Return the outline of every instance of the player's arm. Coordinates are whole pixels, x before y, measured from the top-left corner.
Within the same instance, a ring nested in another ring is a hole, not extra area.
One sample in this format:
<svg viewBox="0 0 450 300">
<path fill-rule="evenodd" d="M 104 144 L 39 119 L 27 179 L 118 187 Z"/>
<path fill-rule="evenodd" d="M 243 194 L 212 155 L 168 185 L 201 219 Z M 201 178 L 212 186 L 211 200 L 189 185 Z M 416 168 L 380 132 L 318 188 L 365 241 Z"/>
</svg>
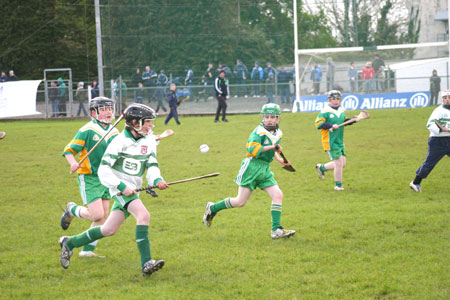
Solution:
<svg viewBox="0 0 450 300">
<path fill-rule="evenodd" d="M 120 146 L 116 138 L 108 147 L 105 152 L 103 156 L 99 167 L 98 174 L 101 183 L 106 187 L 111 188 L 117 188 L 122 194 L 126 196 L 130 196 L 137 193 L 136 191 L 129 187 L 114 174 L 112 170 L 114 165 L 118 158 L 118 154 Z"/>
<path fill-rule="evenodd" d="M 321 113 L 317 116 L 317 117 L 315 121 L 315 125 L 317 129 L 324 130 L 329 130 L 331 131 L 338 128 L 338 125 L 336 124 L 332 124 L 328 122 L 326 122 L 327 120 L 325 116 Z"/>
<path fill-rule="evenodd" d="M 267 147 L 275 147 L 273 146 L 262 146 L 262 139 L 257 133 L 253 132 L 249 137 L 248 141 L 246 145 L 246 149 L 248 153 L 248 156 L 258 158 L 262 152 L 268 151 L 269 150 L 264 148 Z"/>
<path fill-rule="evenodd" d="M 169 187 L 162 177 L 161 174 L 156 157 L 156 147 L 155 145 L 155 149 L 150 156 L 147 162 L 147 173 L 146 178 L 149 185 L 155 185 L 161 190 L 165 189 Z"/>
<path fill-rule="evenodd" d="M 435 109 L 430 116 L 427 123 L 427 129 L 432 133 L 436 135 L 437 135 L 442 131 L 440 127 L 436 124 L 436 121 L 440 123 L 439 120 L 440 120 L 440 116 L 437 110 L 438 109 Z"/>
<path fill-rule="evenodd" d="M 71 173 L 75 172 L 80 166 L 76 160 L 75 157 L 78 153 L 82 151 L 83 148 L 85 148 L 86 141 L 88 136 L 88 132 L 87 130 L 85 131 L 78 131 L 77 133 L 71 141 L 65 147 L 62 155 L 65 157 L 68 162 L 70 166 Z"/>
</svg>

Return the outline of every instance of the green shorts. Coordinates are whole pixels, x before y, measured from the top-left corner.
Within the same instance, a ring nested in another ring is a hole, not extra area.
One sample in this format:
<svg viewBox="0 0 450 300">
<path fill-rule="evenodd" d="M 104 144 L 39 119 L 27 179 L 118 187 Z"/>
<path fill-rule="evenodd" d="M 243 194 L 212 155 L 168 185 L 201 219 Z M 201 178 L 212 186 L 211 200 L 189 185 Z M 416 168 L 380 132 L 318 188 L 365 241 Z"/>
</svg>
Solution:
<svg viewBox="0 0 450 300">
<path fill-rule="evenodd" d="M 257 188 L 263 189 L 271 186 L 278 185 L 274 177 L 273 172 L 271 172 L 269 163 L 265 162 L 261 160 L 249 157 L 243 160 L 238 175 L 234 181 L 240 186 L 248 188 L 253 191 Z"/>
<path fill-rule="evenodd" d="M 113 196 L 114 202 L 113 207 L 112 205 L 111 211 L 118 210 L 120 210 L 124 212 L 126 218 L 128 218 L 130 215 L 126 208 L 131 201 L 137 199 L 139 199 L 139 194 L 133 194 L 135 195 L 128 196 L 120 195 L 122 196 L 115 195 L 117 196 Z"/>
<path fill-rule="evenodd" d="M 340 148 L 342 149 L 332 150 L 326 151 L 329 156 L 331 160 L 335 160 L 341 157 L 342 156 L 346 156 L 345 148 Z"/>
<path fill-rule="evenodd" d="M 84 205 L 87 205 L 101 198 L 109 200 L 111 197 L 109 191 L 109 189 L 102 185 L 97 175 L 89 174 L 78 174 L 78 180 L 79 188 L 82 200 Z"/>
</svg>

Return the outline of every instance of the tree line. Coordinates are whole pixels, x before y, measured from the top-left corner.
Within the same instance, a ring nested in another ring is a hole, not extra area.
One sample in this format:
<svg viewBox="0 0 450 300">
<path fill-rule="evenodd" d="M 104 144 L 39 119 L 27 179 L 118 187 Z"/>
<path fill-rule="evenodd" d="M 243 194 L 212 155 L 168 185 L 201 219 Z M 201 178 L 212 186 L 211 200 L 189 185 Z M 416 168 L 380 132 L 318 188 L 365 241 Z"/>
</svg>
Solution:
<svg viewBox="0 0 450 300">
<path fill-rule="evenodd" d="M 167 74 L 182 75 L 187 65 L 197 72 L 203 72 L 209 62 L 226 64 L 232 68 L 239 57 L 250 68 L 256 60 L 262 63 L 270 61 L 273 65 L 290 64 L 294 61 L 293 6 L 292 0 L 238 0 L 226 1 L 204 0 L 191 1 L 187 0 L 101 0 L 101 11 L 102 35 L 105 80 L 114 79 L 121 75 L 127 80 L 137 67 L 151 66 L 156 72 L 163 68 Z M 97 59 L 94 0 L 41 0 L 37 1 L 25 1 L 19 4 L 15 1 L 6 1 L 2 5 L 0 24 L 0 70 L 13 69 L 21 79 L 38 79 L 43 77 L 43 70 L 47 68 L 72 68 L 74 81 L 91 81 L 97 77 Z M 345 45 L 345 39 L 335 33 L 332 20 L 326 13 L 326 6 L 313 13 L 307 12 L 303 3 L 298 0 L 298 11 L 299 47 L 303 49 L 335 47 Z M 390 7 L 388 2 L 380 7 L 378 33 L 360 38 L 359 45 L 378 43 L 383 41 L 382 33 L 386 35 L 386 42 L 394 43 L 406 38 L 392 36 L 397 24 L 389 22 L 388 14 Z M 365 23 L 373 21 L 362 17 L 360 28 L 370 28 Z M 414 27 L 409 33 L 414 35 Z M 371 16 L 378 16 L 375 11 Z"/>
</svg>

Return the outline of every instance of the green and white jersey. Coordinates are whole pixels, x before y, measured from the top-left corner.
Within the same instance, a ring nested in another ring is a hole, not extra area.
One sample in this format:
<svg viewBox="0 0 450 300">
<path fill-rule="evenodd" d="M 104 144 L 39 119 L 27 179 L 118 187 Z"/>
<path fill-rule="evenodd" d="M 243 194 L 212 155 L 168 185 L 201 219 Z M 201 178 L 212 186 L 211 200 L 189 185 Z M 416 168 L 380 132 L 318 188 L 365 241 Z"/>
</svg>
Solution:
<svg viewBox="0 0 450 300">
<path fill-rule="evenodd" d="M 81 161 L 86 155 L 108 131 L 111 125 L 103 125 L 94 119 L 81 127 L 74 137 L 64 149 L 63 156 L 70 154 L 76 156 L 79 152 Z M 79 174 L 92 174 L 96 175 L 102 158 L 105 151 L 108 146 L 115 137 L 118 136 L 119 132 L 115 127 L 81 165 L 77 172 Z"/>
<path fill-rule="evenodd" d="M 345 121 L 345 112 L 342 106 L 336 109 L 331 107 L 328 103 L 321 111 L 316 118 L 315 123 L 316 128 L 321 130 L 321 139 L 324 151 L 333 150 L 338 150 L 344 148 L 343 135 L 344 137 L 344 125 L 338 129 L 334 129 L 331 133 L 328 129 L 322 129 L 320 128 L 323 123 L 337 124 L 339 125 Z"/>
<path fill-rule="evenodd" d="M 268 163 L 272 162 L 274 158 L 275 151 L 271 150 L 263 152 L 261 152 L 264 146 L 279 144 L 283 135 L 281 129 L 277 128 L 274 132 L 269 131 L 263 127 L 262 121 L 259 126 L 255 128 L 253 132 L 249 135 L 248 141 L 246 145 L 247 152 L 247 157 L 251 157 L 259 159 Z"/>
<path fill-rule="evenodd" d="M 124 129 L 113 141 L 108 147 L 102 159 L 98 174 L 102 184 L 110 189 L 111 197 L 124 190 L 127 186 L 132 189 L 142 188 L 144 172 L 148 169 L 146 178 L 149 185 L 154 185 L 158 182 L 163 180 L 158 165 L 156 154 L 157 143 L 155 139 L 155 135 L 151 134 L 136 140 L 128 130 Z"/>
<path fill-rule="evenodd" d="M 448 137 L 450 136 L 450 132 L 441 132 L 439 127 L 435 124 L 435 120 L 436 120 L 442 125 L 448 127 L 446 128 L 450 128 L 450 110 L 446 108 L 441 104 L 436 108 L 433 111 L 429 118 L 427 123 L 427 127 L 430 132 L 430 137 Z"/>
</svg>

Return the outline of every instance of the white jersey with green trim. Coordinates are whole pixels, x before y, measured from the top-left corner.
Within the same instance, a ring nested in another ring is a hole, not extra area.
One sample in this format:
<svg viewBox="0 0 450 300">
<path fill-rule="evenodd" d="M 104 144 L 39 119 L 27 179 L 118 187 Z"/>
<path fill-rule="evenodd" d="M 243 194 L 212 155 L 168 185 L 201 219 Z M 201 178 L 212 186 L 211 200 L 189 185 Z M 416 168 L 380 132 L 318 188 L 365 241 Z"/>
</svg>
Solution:
<svg viewBox="0 0 450 300">
<path fill-rule="evenodd" d="M 435 124 L 435 120 L 436 120 L 442 125 L 448 127 L 446 128 L 450 128 L 450 109 L 445 108 L 442 104 L 441 104 L 433 110 L 432 114 L 431 114 L 427 123 L 427 127 L 430 132 L 430 137 L 448 137 L 450 136 L 450 132 L 444 132 L 440 131 L 440 128 Z"/>
<path fill-rule="evenodd" d="M 132 189 L 142 188 L 144 172 L 148 169 L 146 178 L 149 185 L 154 185 L 158 182 L 163 180 L 158 165 L 156 154 L 157 143 L 155 139 L 155 135 L 151 134 L 136 140 L 128 130 L 124 129 L 111 143 L 108 147 L 102 159 L 98 173 L 101 183 L 105 186 L 109 188 L 112 197 L 120 192 L 119 185 L 123 192 L 124 185 Z"/>
</svg>

